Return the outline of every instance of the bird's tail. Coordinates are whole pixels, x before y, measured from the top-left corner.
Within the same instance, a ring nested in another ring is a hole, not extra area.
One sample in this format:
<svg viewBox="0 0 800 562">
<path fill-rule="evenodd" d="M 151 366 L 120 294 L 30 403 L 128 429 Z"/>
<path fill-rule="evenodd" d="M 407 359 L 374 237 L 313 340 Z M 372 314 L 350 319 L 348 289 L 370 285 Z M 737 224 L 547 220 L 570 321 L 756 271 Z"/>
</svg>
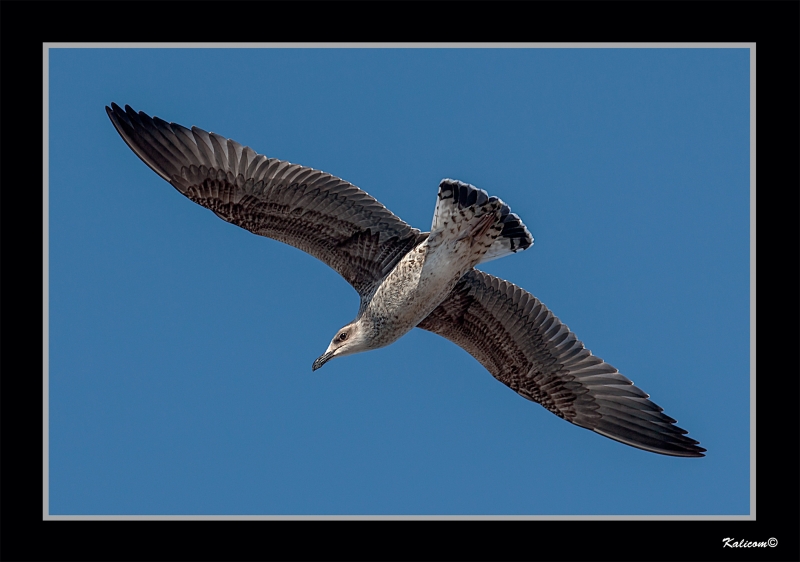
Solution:
<svg viewBox="0 0 800 562">
<path fill-rule="evenodd" d="M 455 236 L 457 240 L 470 237 L 474 245 L 485 244 L 488 248 L 478 263 L 482 263 L 526 249 L 532 245 L 533 239 L 530 233 L 517 215 L 511 212 L 509 206 L 497 197 L 490 197 L 486 192 L 471 185 L 455 180 L 443 179 L 439 187 L 438 198 L 431 229 L 432 233 L 440 231 L 446 236 Z"/>
</svg>

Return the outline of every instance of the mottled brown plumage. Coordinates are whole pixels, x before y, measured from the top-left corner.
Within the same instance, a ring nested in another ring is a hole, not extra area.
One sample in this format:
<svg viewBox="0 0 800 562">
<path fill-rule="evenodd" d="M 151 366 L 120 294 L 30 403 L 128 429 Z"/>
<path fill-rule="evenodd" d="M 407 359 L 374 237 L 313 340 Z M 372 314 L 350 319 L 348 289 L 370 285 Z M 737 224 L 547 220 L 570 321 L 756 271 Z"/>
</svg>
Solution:
<svg viewBox="0 0 800 562">
<path fill-rule="evenodd" d="M 149 166 L 189 199 L 211 210 L 222 219 L 255 233 L 287 243 L 316 257 L 337 271 L 363 296 L 374 284 L 385 276 L 400 259 L 426 236 L 397 217 L 371 196 L 348 182 L 324 172 L 260 155 L 234 141 L 194 127 L 190 129 L 133 111 L 128 105 L 125 112 L 114 103 L 106 111 L 125 142 Z"/>
<path fill-rule="evenodd" d="M 449 295 L 418 327 L 439 334 L 463 348 L 479 361 L 494 377 L 525 398 L 537 402 L 563 419 L 630 445 L 659 453 L 681 456 L 699 456 L 705 449 L 696 446 L 697 442 L 684 436 L 686 431 L 674 425 L 676 420 L 662 413 L 662 408 L 650 401 L 648 396 L 613 367 L 588 351 L 580 340 L 533 295 L 513 284 L 475 269 L 465 274 Z"/>
<path fill-rule="evenodd" d="M 362 296 L 358 319 L 338 332 L 327 352 L 314 363 L 315 370 L 347 345 L 350 353 L 372 349 L 379 340 L 392 341 L 400 335 L 372 333 L 397 320 L 392 316 L 370 319 L 369 314 L 380 316 L 394 296 L 410 295 L 405 287 L 378 303 L 371 301 L 375 293 L 387 293 L 386 279 L 418 279 L 416 251 L 426 260 L 429 235 L 409 226 L 364 191 L 339 178 L 317 170 L 266 157 L 221 136 L 195 128 L 190 129 L 113 104 L 106 112 L 128 146 L 153 170 L 191 200 L 215 212 L 219 217 L 254 233 L 290 244 L 320 259 L 342 275 Z M 465 349 L 499 380 L 524 397 L 539 403 L 563 419 L 634 447 L 667 455 L 698 457 L 705 451 L 639 389 L 610 365 L 595 356 L 533 295 L 506 281 L 469 267 L 464 275 L 447 286 L 447 297 L 430 305 L 418 327 L 439 334 Z M 454 227 L 452 221 L 465 220 L 476 238 L 494 224 L 495 234 L 478 245 L 472 265 L 528 248 L 533 241 L 521 220 L 501 201 L 472 186 L 452 180 L 441 181 L 432 237 Z M 481 218 L 480 207 L 488 204 L 496 215 L 491 223 Z M 439 252 L 434 261 L 447 269 L 447 256 Z"/>
</svg>

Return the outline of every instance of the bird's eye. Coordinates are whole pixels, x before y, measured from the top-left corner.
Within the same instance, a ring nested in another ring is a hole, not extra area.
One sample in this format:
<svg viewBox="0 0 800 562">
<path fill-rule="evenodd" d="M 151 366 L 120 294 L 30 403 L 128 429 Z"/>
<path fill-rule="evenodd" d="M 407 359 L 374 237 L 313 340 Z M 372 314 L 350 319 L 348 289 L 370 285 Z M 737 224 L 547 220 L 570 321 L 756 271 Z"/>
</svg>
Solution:
<svg viewBox="0 0 800 562">
<path fill-rule="evenodd" d="M 343 333 L 340 333 L 337 339 L 341 342 L 345 341 L 347 339 L 348 335 L 346 332 L 341 332 Z"/>
</svg>

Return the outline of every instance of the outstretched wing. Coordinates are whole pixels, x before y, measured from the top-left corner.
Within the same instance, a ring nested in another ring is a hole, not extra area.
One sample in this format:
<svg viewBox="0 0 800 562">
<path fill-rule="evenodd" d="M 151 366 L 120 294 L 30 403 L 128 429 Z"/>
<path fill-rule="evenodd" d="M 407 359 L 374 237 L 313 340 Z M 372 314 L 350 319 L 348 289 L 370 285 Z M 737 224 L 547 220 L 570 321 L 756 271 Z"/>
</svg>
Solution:
<svg viewBox="0 0 800 562">
<path fill-rule="evenodd" d="M 113 102 L 106 110 L 113 124 L 128 146 L 151 168 L 189 199 L 211 210 L 221 218 L 256 234 L 272 238 L 299 248 L 324 262 L 338 272 L 363 296 L 411 249 L 426 236 L 402 221 L 366 192 L 339 178 L 317 170 L 260 155 L 234 141 L 195 127 L 191 129 L 134 111 L 129 105 L 123 110 Z"/>
<path fill-rule="evenodd" d="M 450 294 L 418 327 L 439 334 L 463 348 L 479 361 L 496 378 L 524 397 L 537 402 L 561 418 L 610 438 L 638 448 L 667 455 L 701 458 L 705 449 L 698 446 L 698 442 L 685 436 L 686 431 L 674 425 L 677 421 L 662 413 L 662 408 L 650 401 L 649 396 L 611 366 L 585 349 L 583 343 L 536 298 L 518 286 L 478 270 L 470 270 L 459 282 Z"/>
</svg>

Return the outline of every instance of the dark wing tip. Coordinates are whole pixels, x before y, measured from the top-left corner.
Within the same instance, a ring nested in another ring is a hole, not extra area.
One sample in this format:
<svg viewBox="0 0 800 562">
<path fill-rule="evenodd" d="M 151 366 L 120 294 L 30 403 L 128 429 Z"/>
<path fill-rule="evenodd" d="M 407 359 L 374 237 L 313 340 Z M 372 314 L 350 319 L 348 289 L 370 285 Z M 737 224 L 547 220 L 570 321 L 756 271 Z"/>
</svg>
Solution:
<svg viewBox="0 0 800 562">
<path fill-rule="evenodd" d="M 106 111 L 108 116 L 112 119 L 112 122 L 121 118 L 125 118 L 126 116 L 131 114 L 136 115 L 136 113 L 130 106 L 126 104 L 124 109 L 114 102 L 111 102 L 111 106 L 105 106 Z"/>
<path fill-rule="evenodd" d="M 152 119 L 143 112 L 136 113 L 127 103 L 124 110 L 113 101 L 110 108 L 106 105 L 106 112 L 118 133 L 131 150 L 149 167 L 165 180 L 171 182 L 172 176 L 175 172 L 175 163 L 171 162 L 168 156 L 148 130 L 146 124 L 152 123 Z"/>
<path fill-rule="evenodd" d="M 116 127 L 116 119 L 118 119 L 119 114 L 123 113 L 122 109 L 113 101 L 110 106 L 105 106 L 105 109 L 108 116 L 115 125 Z"/>
<path fill-rule="evenodd" d="M 668 456 L 691 458 L 696 458 L 705 457 L 706 449 L 699 446 L 699 442 L 693 439 L 686 437 L 678 440 L 673 437 L 669 440 L 659 441 L 642 439 L 641 437 L 636 437 L 632 438 L 621 435 L 618 431 L 610 432 L 604 431 L 596 428 L 592 430 L 601 435 L 630 446 L 643 450 Z"/>
<path fill-rule="evenodd" d="M 584 376 L 578 373 L 574 373 L 574 381 L 585 390 L 573 403 L 575 416 L 569 421 L 609 438 L 640 449 L 664 455 L 687 457 L 702 457 L 706 449 L 699 446 L 699 442 L 687 436 L 687 430 L 677 426 L 675 419 L 663 413 L 663 408 L 649 400 L 649 396 L 607 363 L 603 362 L 589 368 L 595 370 L 614 370 L 598 375 Z M 590 354 L 587 359 L 598 359 Z"/>
</svg>

